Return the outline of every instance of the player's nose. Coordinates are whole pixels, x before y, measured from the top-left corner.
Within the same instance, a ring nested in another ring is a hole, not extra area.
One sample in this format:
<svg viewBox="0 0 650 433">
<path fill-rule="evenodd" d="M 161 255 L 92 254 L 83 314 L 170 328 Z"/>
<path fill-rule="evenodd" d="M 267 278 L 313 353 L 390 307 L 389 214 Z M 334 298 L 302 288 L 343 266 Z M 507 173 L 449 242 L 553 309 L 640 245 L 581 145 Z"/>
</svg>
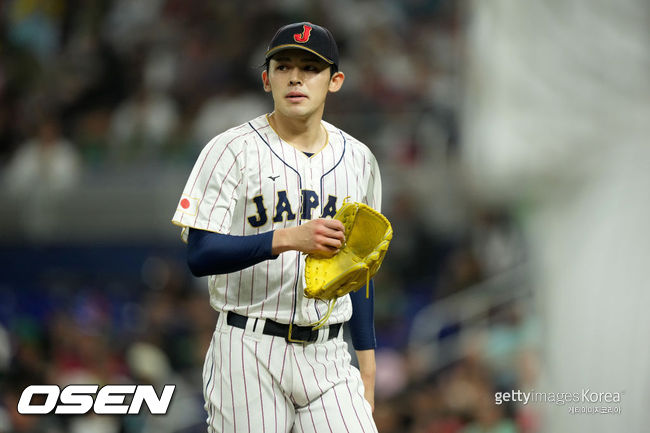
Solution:
<svg viewBox="0 0 650 433">
<path fill-rule="evenodd" d="M 299 68 L 294 68 L 289 78 L 289 82 L 291 86 L 302 84 L 302 79 L 300 76 L 300 71 L 296 70 Z"/>
</svg>

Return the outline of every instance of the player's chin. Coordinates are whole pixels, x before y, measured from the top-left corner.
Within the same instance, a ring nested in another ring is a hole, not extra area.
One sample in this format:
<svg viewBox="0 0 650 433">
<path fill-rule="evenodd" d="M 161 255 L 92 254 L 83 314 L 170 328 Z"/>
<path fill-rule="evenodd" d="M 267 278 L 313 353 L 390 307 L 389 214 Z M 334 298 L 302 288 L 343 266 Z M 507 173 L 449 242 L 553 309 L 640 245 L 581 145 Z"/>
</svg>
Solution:
<svg viewBox="0 0 650 433">
<path fill-rule="evenodd" d="M 309 113 L 309 110 L 307 110 L 302 107 L 291 106 L 285 108 L 284 112 L 287 117 L 294 118 L 304 118 L 308 117 Z"/>
<path fill-rule="evenodd" d="M 293 117 L 308 117 L 314 110 L 311 105 L 307 103 L 306 99 L 305 101 L 298 103 L 289 103 L 283 104 L 282 111 L 286 113 L 286 115 Z"/>
</svg>

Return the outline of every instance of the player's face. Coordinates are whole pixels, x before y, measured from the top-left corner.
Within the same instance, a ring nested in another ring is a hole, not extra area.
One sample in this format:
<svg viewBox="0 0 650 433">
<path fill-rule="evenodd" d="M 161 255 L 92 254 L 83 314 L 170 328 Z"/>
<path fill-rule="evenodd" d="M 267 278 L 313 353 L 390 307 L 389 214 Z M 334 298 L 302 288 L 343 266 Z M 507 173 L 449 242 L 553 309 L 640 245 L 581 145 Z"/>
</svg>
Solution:
<svg viewBox="0 0 650 433">
<path fill-rule="evenodd" d="M 276 112 L 291 118 L 308 118 L 315 115 L 322 117 L 326 97 L 328 92 L 335 92 L 339 90 L 344 80 L 344 75 L 340 72 L 330 74 L 330 65 L 325 62 L 315 55 L 303 50 L 284 50 L 271 58 L 268 71 L 263 71 L 262 78 L 265 91 L 272 93 Z"/>
</svg>

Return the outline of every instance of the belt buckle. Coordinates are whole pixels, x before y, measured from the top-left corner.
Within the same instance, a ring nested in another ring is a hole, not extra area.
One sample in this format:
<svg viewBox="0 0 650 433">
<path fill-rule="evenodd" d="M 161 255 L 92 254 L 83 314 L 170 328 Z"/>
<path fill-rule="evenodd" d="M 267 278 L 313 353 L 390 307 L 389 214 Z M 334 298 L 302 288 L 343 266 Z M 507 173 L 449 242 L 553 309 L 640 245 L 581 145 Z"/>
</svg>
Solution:
<svg viewBox="0 0 650 433">
<path fill-rule="evenodd" d="M 291 343 L 299 343 L 304 344 L 309 343 L 309 340 L 305 340 L 295 339 L 292 337 L 293 323 L 289 323 L 289 329 L 287 337 L 286 336 L 285 340 Z"/>
</svg>

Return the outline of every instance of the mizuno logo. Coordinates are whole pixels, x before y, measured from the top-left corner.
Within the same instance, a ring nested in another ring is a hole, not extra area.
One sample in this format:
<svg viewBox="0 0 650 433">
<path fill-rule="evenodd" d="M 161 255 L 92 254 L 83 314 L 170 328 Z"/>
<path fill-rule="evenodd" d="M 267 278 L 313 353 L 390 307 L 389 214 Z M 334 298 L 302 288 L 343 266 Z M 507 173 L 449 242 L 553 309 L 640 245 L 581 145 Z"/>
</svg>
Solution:
<svg viewBox="0 0 650 433">
<path fill-rule="evenodd" d="M 273 181 L 275 181 L 278 177 L 279 179 L 279 175 L 275 175 L 277 176 L 269 176 L 267 177 Z"/>
</svg>

